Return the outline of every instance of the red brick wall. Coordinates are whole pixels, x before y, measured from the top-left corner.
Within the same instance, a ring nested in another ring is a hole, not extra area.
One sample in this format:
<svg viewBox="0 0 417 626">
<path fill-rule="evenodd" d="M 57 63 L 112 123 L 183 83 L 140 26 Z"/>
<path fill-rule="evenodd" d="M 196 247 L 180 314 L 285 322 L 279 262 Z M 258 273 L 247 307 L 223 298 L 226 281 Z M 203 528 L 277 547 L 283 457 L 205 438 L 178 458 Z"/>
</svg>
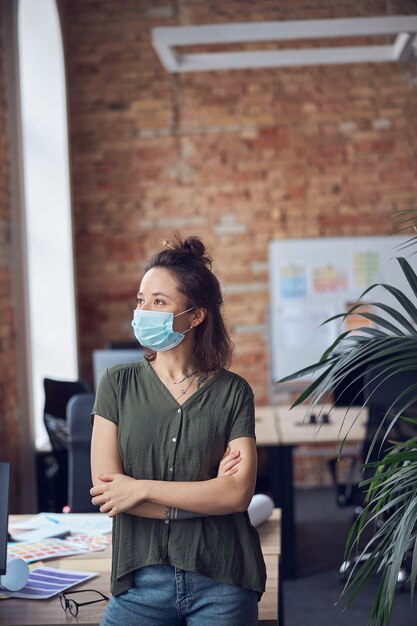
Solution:
<svg viewBox="0 0 417 626">
<path fill-rule="evenodd" d="M 259 402 L 267 399 L 268 347 L 265 342 L 266 313 L 269 299 L 267 265 L 268 241 L 277 238 L 381 234 L 390 229 L 389 217 L 394 209 L 415 205 L 417 194 L 415 136 L 417 91 L 407 84 L 397 63 L 199 73 L 178 76 L 166 74 L 151 48 L 150 35 L 153 26 L 248 20 L 297 19 L 318 17 L 386 15 L 385 2 L 320 3 L 320 13 L 307 2 L 278 3 L 265 1 L 252 2 L 129 2 L 69 0 L 63 10 L 69 85 L 69 111 L 72 147 L 72 173 L 82 366 L 83 375 L 90 375 L 90 351 L 111 339 L 130 337 L 129 320 L 143 259 L 155 251 L 174 227 L 184 234 L 199 233 L 208 244 L 226 294 L 226 314 L 235 344 L 234 368 L 250 380 Z M 415 2 L 395 2 L 393 13 L 407 13 L 415 9 Z"/>
<path fill-rule="evenodd" d="M 12 494 L 11 510 L 16 510 L 19 497 L 19 466 L 20 448 L 18 378 L 16 332 L 14 321 L 14 307 L 11 268 L 11 210 L 10 187 L 10 158 L 7 137 L 7 107 L 5 87 L 4 62 L 4 53 L 2 37 L 2 17 L 0 4 L 0 460 L 13 461 Z"/>
<path fill-rule="evenodd" d="M 251 0 L 161 1 L 67 0 L 62 2 L 69 94 L 69 110 L 79 324 L 83 376 L 91 376 L 91 351 L 110 340 L 131 338 L 130 324 L 135 292 L 145 260 L 175 228 L 184 235 L 199 234 L 207 244 L 215 260 L 214 269 L 224 285 L 226 317 L 235 346 L 233 369 L 249 379 L 259 403 L 268 401 L 268 352 L 266 319 L 269 300 L 267 254 L 270 239 L 382 234 L 390 231 L 392 211 L 416 205 L 417 187 L 416 131 L 417 89 L 408 85 L 398 64 L 372 64 L 253 70 L 172 75 L 165 72 L 151 47 L 151 27 L 224 22 L 386 15 L 386 1 L 326 2 Z M 415 1 L 396 1 L 389 3 L 392 14 L 416 13 Z"/>
</svg>

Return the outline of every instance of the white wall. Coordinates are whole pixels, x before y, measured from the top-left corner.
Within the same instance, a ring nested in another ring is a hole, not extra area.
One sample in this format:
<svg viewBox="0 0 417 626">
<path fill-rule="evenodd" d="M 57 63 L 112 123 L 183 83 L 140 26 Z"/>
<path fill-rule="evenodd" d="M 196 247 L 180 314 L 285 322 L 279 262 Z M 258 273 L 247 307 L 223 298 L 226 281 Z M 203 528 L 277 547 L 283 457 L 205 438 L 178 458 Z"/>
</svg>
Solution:
<svg viewBox="0 0 417 626">
<path fill-rule="evenodd" d="M 32 373 L 36 445 L 41 446 L 47 439 L 43 424 L 43 377 L 71 380 L 78 377 L 76 321 L 74 294 L 71 211 L 69 177 L 66 93 L 62 43 L 56 4 L 54 0 L 20 0 L 18 18 L 24 177 L 27 242 Z"/>
</svg>

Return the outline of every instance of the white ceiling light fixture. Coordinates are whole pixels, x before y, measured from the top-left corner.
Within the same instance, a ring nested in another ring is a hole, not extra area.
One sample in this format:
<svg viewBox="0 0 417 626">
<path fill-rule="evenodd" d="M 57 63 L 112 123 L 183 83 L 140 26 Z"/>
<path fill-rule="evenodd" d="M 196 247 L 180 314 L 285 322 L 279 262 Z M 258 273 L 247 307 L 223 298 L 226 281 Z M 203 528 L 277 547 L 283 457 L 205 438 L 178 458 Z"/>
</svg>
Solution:
<svg viewBox="0 0 417 626">
<path fill-rule="evenodd" d="M 416 55 L 417 37 L 417 15 L 403 16 L 291 21 L 215 24 L 193 26 L 159 27 L 152 30 L 152 44 L 166 70 L 173 73 L 269 67 L 284 67 L 329 64 L 361 63 L 370 62 L 405 62 Z M 269 50 L 231 51 L 182 54 L 175 51 L 176 47 L 198 46 L 202 45 L 235 44 L 296 41 L 362 37 L 377 37 L 383 35 L 395 36 L 393 42 L 388 44 L 338 46 Z"/>
</svg>

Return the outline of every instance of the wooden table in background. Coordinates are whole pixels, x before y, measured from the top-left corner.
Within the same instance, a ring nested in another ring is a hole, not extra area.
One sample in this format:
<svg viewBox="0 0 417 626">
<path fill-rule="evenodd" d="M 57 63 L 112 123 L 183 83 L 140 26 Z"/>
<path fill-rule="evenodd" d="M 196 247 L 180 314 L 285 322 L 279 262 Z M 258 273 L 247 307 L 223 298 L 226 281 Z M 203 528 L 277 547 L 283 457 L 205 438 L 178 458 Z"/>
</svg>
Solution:
<svg viewBox="0 0 417 626">
<path fill-rule="evenodd" d="M 359 416 L 359 407 L 353 407 L 349 410 L 344 407 L 332 407 L 328 405 L 317 406 L 312 411 L 306 404 L 290 410 L 287 406 L 255 406 L 257 446 L 268 448 L 268 476 L 275 505 L 282 510 L 282 579 L 297 578 L 297 558 L 294 513 L 293 464 L 293 450 L 295 446 L 303 445 L 316 446 L 332 444 L 335 457 L 339 454 L 342 440 L 346 446 L 356 445 L 364 441 L 368 413 L 367 409 L 361 411 Z M 315 413 L 318 423 L 309 423 L 311 413 Z M 328 415 L 329 423 L 322 423 L 323 415 Z M 332 456 L 332 449 L 327 452 Z"/>
<path fill-rule="evenodd" d="M 64 625 L 85 626 L 94 626 L 98 625 L 107 603 L 106 602 L 80 607 L 77 618 L 72 617 L 69 613 L 62 610 L 58 596 L 45 600 L 32 600 L 12 598 L 0 600 L 0 626 L 60 626 Z M 258 623 L 264 626 L 277 626 L 277 618 L 278 612 L 282 616 L 282 594 L 278 598 L 281 536 L 280 529 L 281 516 L 279 509 L 275 509 L 271 517 L 258 528 L 267 569 L 268 580 L 265 592 L 259 604 L 259 619 Z M 74 588 L 90 588 L 98 590 L 109 596 L 111 557 L 110 545 L 103 551 L 71 556 L 59 559 L 50 559 L 43 562 L 46 566 L 70 570 L 98 572 L 97 576 Z M 10 516 L 10 524 L 20 521 L 30 516 Z M 283 626 L 283 621 L 282 617 L 278 626 Z"/>
</svg>

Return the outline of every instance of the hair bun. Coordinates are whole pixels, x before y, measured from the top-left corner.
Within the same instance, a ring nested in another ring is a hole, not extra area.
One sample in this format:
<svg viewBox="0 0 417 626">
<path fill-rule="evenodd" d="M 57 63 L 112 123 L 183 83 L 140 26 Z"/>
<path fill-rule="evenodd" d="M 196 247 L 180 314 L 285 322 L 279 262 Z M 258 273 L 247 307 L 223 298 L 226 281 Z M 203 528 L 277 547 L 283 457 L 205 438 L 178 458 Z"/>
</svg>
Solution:
<svg viewBox="0 0 417 626">
<path fill-rule="evenodd" d="M 183 243 L 183 250 L 194 255 L 198 258 L 203 258 L 205 251 L 205 247 L 203 243 L 199 238 L 195 237 L 190 237 L 185 239 Z"/>
<path fill-rule="evenodd" d="M 179 235 L 176 235 L 174 241 L 168 240 L 163 240 L 163 245 L 170 250 L 180 253 L 186 254 L 195 258 L 211 269 L 212 263 L 211 257 L 206 253 L 206 249 L 204 244 L 199 237 L 195 236 L 188 237 L 183 241 Z"/>
<path fill-rule="evenodd" d="M 195 236 L 191 236 L 183 241 L 183 248 L 186 253 L 191 254 L 205 265 L 211 269 L 212 263 L 211 256 L 207 255 L 205 246 L 201 239 Z"/>
</svg>

